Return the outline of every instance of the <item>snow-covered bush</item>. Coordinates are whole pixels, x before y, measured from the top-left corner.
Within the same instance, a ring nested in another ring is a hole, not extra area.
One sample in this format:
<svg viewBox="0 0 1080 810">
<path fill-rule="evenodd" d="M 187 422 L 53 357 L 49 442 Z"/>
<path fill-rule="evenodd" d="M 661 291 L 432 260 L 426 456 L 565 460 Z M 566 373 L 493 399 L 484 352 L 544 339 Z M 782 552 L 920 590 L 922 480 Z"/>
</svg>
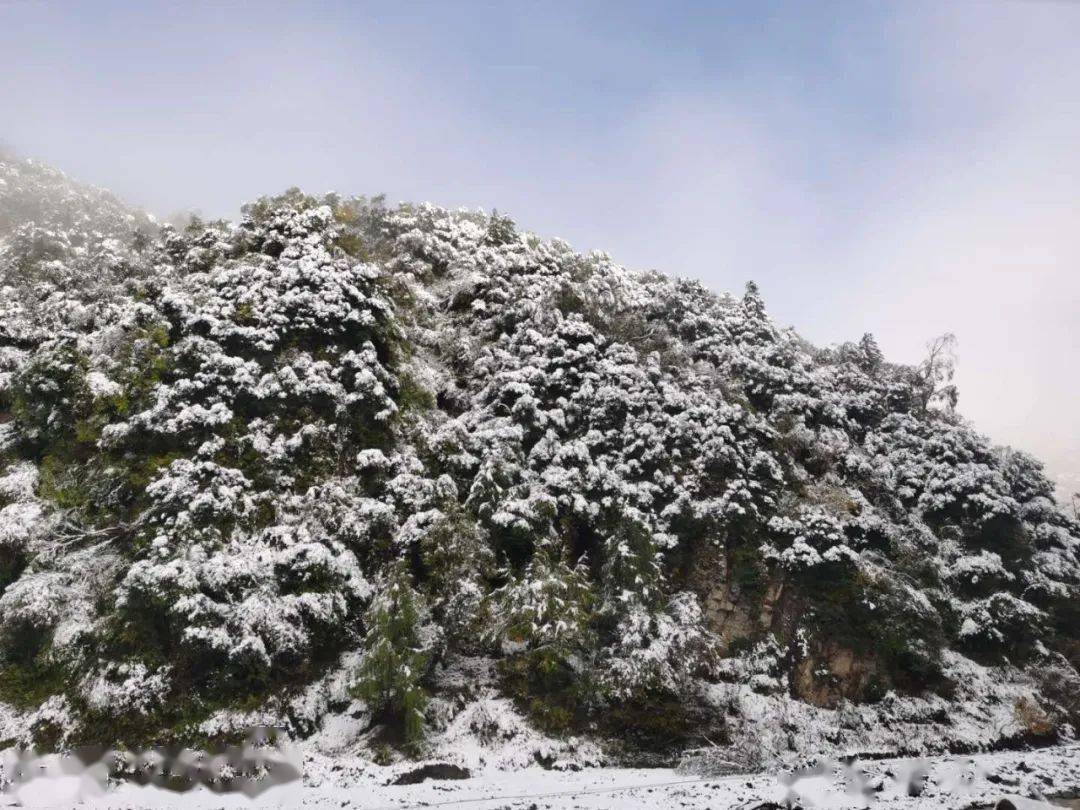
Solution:
<svg viewBox="0 0 1080 810">
<path fill-rule="evenodd" d="M 700 606 L 692 593 L 682 592 L 674 595 L 663 611 L 654 613 L 639 605 L 621 619 L 615 630 L 613 644 L 601 653 L 597 677 L 600 703 L 646 702 L 658 696 L 677 698 L 692 693 L 694 678 L 715 676 L 717 666 L 717 642 L 707 629 Z"/>
</svg>

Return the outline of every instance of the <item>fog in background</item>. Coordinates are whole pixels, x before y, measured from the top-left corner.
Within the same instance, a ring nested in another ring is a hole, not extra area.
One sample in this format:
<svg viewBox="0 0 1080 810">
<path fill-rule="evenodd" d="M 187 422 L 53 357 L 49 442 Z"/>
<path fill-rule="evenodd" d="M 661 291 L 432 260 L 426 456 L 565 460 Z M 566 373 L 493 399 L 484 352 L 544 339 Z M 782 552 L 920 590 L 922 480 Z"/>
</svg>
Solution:
<svg viewBox="0 0 1080 810">
<path fill-rule="evenodd" d="M 528 3 L 337 4 L 201 3 L 6 3 L 0 0 L 0 138 L 19 154 L 41 159 L 163 217 L 192 208 L 207 216 L 235 215 L 244 201 L 291 186 L 499 210 L 544 236 L 563 236 L 581 250 L 603 249 L 628 266 L 700 278 L 715 289 L 740 292 L 746 279 L 757 280 L 773 315 L 819 345 L 875 333 L 889 360 L 918 362 L 930 337 L 949 330 L 959 337 L 960 410 L 993 439 L 1035 452 L 1071 490 L 1080 484 L 1080 3 L 994 0 L 964 2 Z"/>
</svg>

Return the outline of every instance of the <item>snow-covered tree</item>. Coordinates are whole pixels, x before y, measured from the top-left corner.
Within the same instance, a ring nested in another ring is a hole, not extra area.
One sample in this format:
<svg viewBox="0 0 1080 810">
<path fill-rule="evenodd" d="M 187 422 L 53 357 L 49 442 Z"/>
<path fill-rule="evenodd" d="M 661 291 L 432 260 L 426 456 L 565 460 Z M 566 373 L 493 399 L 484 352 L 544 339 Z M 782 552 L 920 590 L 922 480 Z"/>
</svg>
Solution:
<svg viewBox="0 0 1080 810">
<path fill-rule="evenodd" d="M 413 589 L 407 567 L 400 562 L 392 566 L 364 614 L 366 630 L 364 638 L 364 653 L 353 687 L 353 693 L 364 700 L 381 719 L 398 724 L 406 742 L 414 746 L 422 739 L 424 725 L 424 711 L 428 698 L 422 684 L 428 665 L 433 641 L 431 628 L 426 622 L 426 609 L 420 595 Z"/>
</svg>

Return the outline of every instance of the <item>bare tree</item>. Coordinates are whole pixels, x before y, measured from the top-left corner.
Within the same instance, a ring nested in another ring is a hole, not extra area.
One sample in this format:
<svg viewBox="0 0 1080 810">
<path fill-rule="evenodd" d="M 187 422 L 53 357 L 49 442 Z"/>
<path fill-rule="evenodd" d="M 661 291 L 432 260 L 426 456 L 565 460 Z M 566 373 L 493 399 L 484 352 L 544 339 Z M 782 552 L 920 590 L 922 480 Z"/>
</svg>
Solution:
<svg viewBox="0 0 1080 810">
<path fill-rule="evenodd" d="M 954 411 L 958 400 L 958 389 L 952 382 L 955 374 L 957 339 L 953 333 L 946 333 L 931 340 L 927 345 L 927 355 L 918 368 L 917 373 L 920 385 L 920 403 L 924 412 L 933 405 L 940 404 L 950 411 Z"/>
</svg>

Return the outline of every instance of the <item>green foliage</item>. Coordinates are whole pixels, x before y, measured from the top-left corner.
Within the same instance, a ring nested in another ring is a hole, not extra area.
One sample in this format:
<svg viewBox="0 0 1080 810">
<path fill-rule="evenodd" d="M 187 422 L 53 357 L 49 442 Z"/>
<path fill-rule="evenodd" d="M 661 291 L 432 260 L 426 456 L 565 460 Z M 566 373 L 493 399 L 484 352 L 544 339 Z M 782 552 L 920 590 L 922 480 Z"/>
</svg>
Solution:
<svg viewBox="0 0 1080 810">
<path fill-rule="evenodd" d="M 764 595 L 768 582 L 768 573 L 760 551 L 754 544 L 746 542 L 740 542 L 731 549 L 728 555 L 728 566 L 729 576 L 737 586 L 740 596 L 748 600 L 750 604 L 758 604 Z"/>
<path fill-rule="evenodd" d="M 589 691 L 580 665 L 593 643 L 590 623 L 593 595 L 585 565 L 570 566 L 556 541 L 547 540 L 539 546 L 523 572 L 494 593 L 489 603 L 491 622 L 490 638 L 498 642 L 508 657 L 499 667 L 508 691 L 521 699 L 537 721 L 553 731 L 561 731 L 581 709 Z"/>
<path fill-rule="evenodd" d="M 495 246 L 509 244 L 519 239 L 514 221 L 510 218 L 499 214 L 496 209 L 488 220 L 488 226 L 484 243 Z"/>
<path fill-rule="evenodd" d="M 547 540 L 539 546 L 520 577 L 514 577 L 492 595 L 491 607 L 495 621 L 491 633 L 494 638 L 515 647 L 521 645 L 534 654 L 541 672 L 552 671 L 586 647 L 589 640 L 589 621 L 593 596 L 587 569 L 581 564 L 572 567 L 555 541 Z"/>
<path fill-rule="evenodd" d="M 306 194 L 294 186 L 277 195 L 263 196 L 254 202 L 243 205 L 241 211 L 243 215 L 260 224 L 265 222 L 282 208 L 293 208 L 299 211 L 305 211 L 318 205 L 319 201 L 316 197 Z M 196 232 L 202 229 L 201 223 Z"/>
<path fill-rule="evenodd" d="M 2 594 L 5 588 L 19 577 L 28 562 L 28 557 L 22 550 L 14 547 L 0 546 L 0 594 Z"/>
<path fill-rule="evenodd" d="M 91 496 L 89 483 L 81 466 L 74 464 L 70 458 L 65 458 L 65 454 L 47 454 L 42 460 L 39 470 L 40 475 L 38 493 L 41 497 L 52 501 L 62 508 L 71 509 L 85 508 L 88 504 Z"/>
<path fill-rule="evenodd" d="M 380 591 L 373 600 L 365 615 L 367 630 L 364 641 L 364 655 L 352 690 L 354 695 L 366 701 L 376 716 L 388 722 L 398 725 L 407 746 L 415 747 L 423 739 L 424 713 L 428 697 L 421 683 L 428 665 L 428 653 L 421 637 L 423 604 L 421 596 L 413 589 L 408 568 L 401 562 L 391 568 Z"/>
<path fill-rule="evenodd" d="M 435 407 L 435 398 L 429 390 L 408 374 L 402 374 L 399 378 L 398 405 L 403 415 L 413 412 L 421 412 L 429 411 Z"/>
<path fill-rule="evenodd" d="M 342 199 L 334 195 L 329 195 L 324 201 L 332 207 L 335 221 L 339 227 L 339 233 L 335 245 L 350 256 L 365 262 L 371 262 L 385 257 L 385 229 L 388 212 L 383 194 L 370 198 L 361 196 Z"/>
<path fill-rule="evenodd" d="M 0 701 L 22 709 L 34 709 L 49 697 L 62 692 L 67 684 L 68 672 L 65 666 L 51 657 L 48 650 L 51 634 L 29 626 L 9 628 L 5 642 L 0 648 Z"/>
<path fill-rule="evenodd" d="M 622 520 L 608 537 L 604 549 L 604 559 L 601 568 L 601 582 L 609 602 L 618 602 L 627 591 L 646 605 L 655 606 L 661 597 L 662 577 L 660 567 L 660 554 L 654 537 L 647 527 L 633 520 Z"/>
<path fill-rule="evenodd" d="M 66 667 L 34 658 L 29 661 L 11 662 L 0 662 L 0 702 L 6 703 L 23 710 L 31 710 L 41 705 L 48 697 L 62 692 L 66 685 L 69 676 Z"/>
<path fill-rule="evenodd" d="M 136 331 L 124 345 L 120 358 L 120 366 L 125 371 L 120 380 L 122 392 L 109 402 L 118 416 L 126 416 L 145 407 L 155 387 L 167 378 L 173 370 L 173 362 L 169 352 L 170 338 L 168 325 L 164 323 L 155 323 Z"/>
<path fill-rule="evenodd" d="M 941 652 L 945 638 L 941 620 L 931 609 L 923 609 L 908 601 L 909 594 L 855 571 L 839 577 L 836 569 L 829 571 L 819 566 L 802 575 L 801 593 L 808 606 L 804 618 L 814 637 L 835 643 L 879 662 L 890 686 L 907 693 L 919 693 L 927 689 L 940 690 L 948 687 L 941 668 Z"/>
<path fill-rule="evenodd" d="M 652 751 L 663 753 L 699 745 L 703 728 L 703 719 L 685 696 L 664 696 L 646 700 L 632 700 L 609 706 L 598 718 L 598 724 L 604 735 L 617 740 L 625 746 L 640 751 Z"/>
<path fill-rule="evenodd" d="M 72 339 L 60 338 L 38 349 L 33 360 L 17 374 L 13 382 L 11 397 L 11 412 L 18 434 L 35 449 L 40 451 L 54 443 L 71 441 L 76 426 L 88 411 L 90 398 L 86 382 L 88 361 Z"/>
<path fill-rule="evenodd" d="M 451 638 L 462 648 L 475 648 L 478 644 L 478 625 L 481 618 L 484 596 L 488 588 L 487 583 L 494 571 L 494 555 L 482 536 L 474 519 L 454 501 L 421 540 L 419 551 L 424 575 L 425 592 L 429 597 L 433 615 Z"/>
<path fill-rule="evenodd" d="M 566 734 L 584 721 L 588 690 L 582 677 L 549 649 L 520 652 L 499 661 L 498 670 L 503 687 L 538 727 L 551 734 Z"/>
</svg>

